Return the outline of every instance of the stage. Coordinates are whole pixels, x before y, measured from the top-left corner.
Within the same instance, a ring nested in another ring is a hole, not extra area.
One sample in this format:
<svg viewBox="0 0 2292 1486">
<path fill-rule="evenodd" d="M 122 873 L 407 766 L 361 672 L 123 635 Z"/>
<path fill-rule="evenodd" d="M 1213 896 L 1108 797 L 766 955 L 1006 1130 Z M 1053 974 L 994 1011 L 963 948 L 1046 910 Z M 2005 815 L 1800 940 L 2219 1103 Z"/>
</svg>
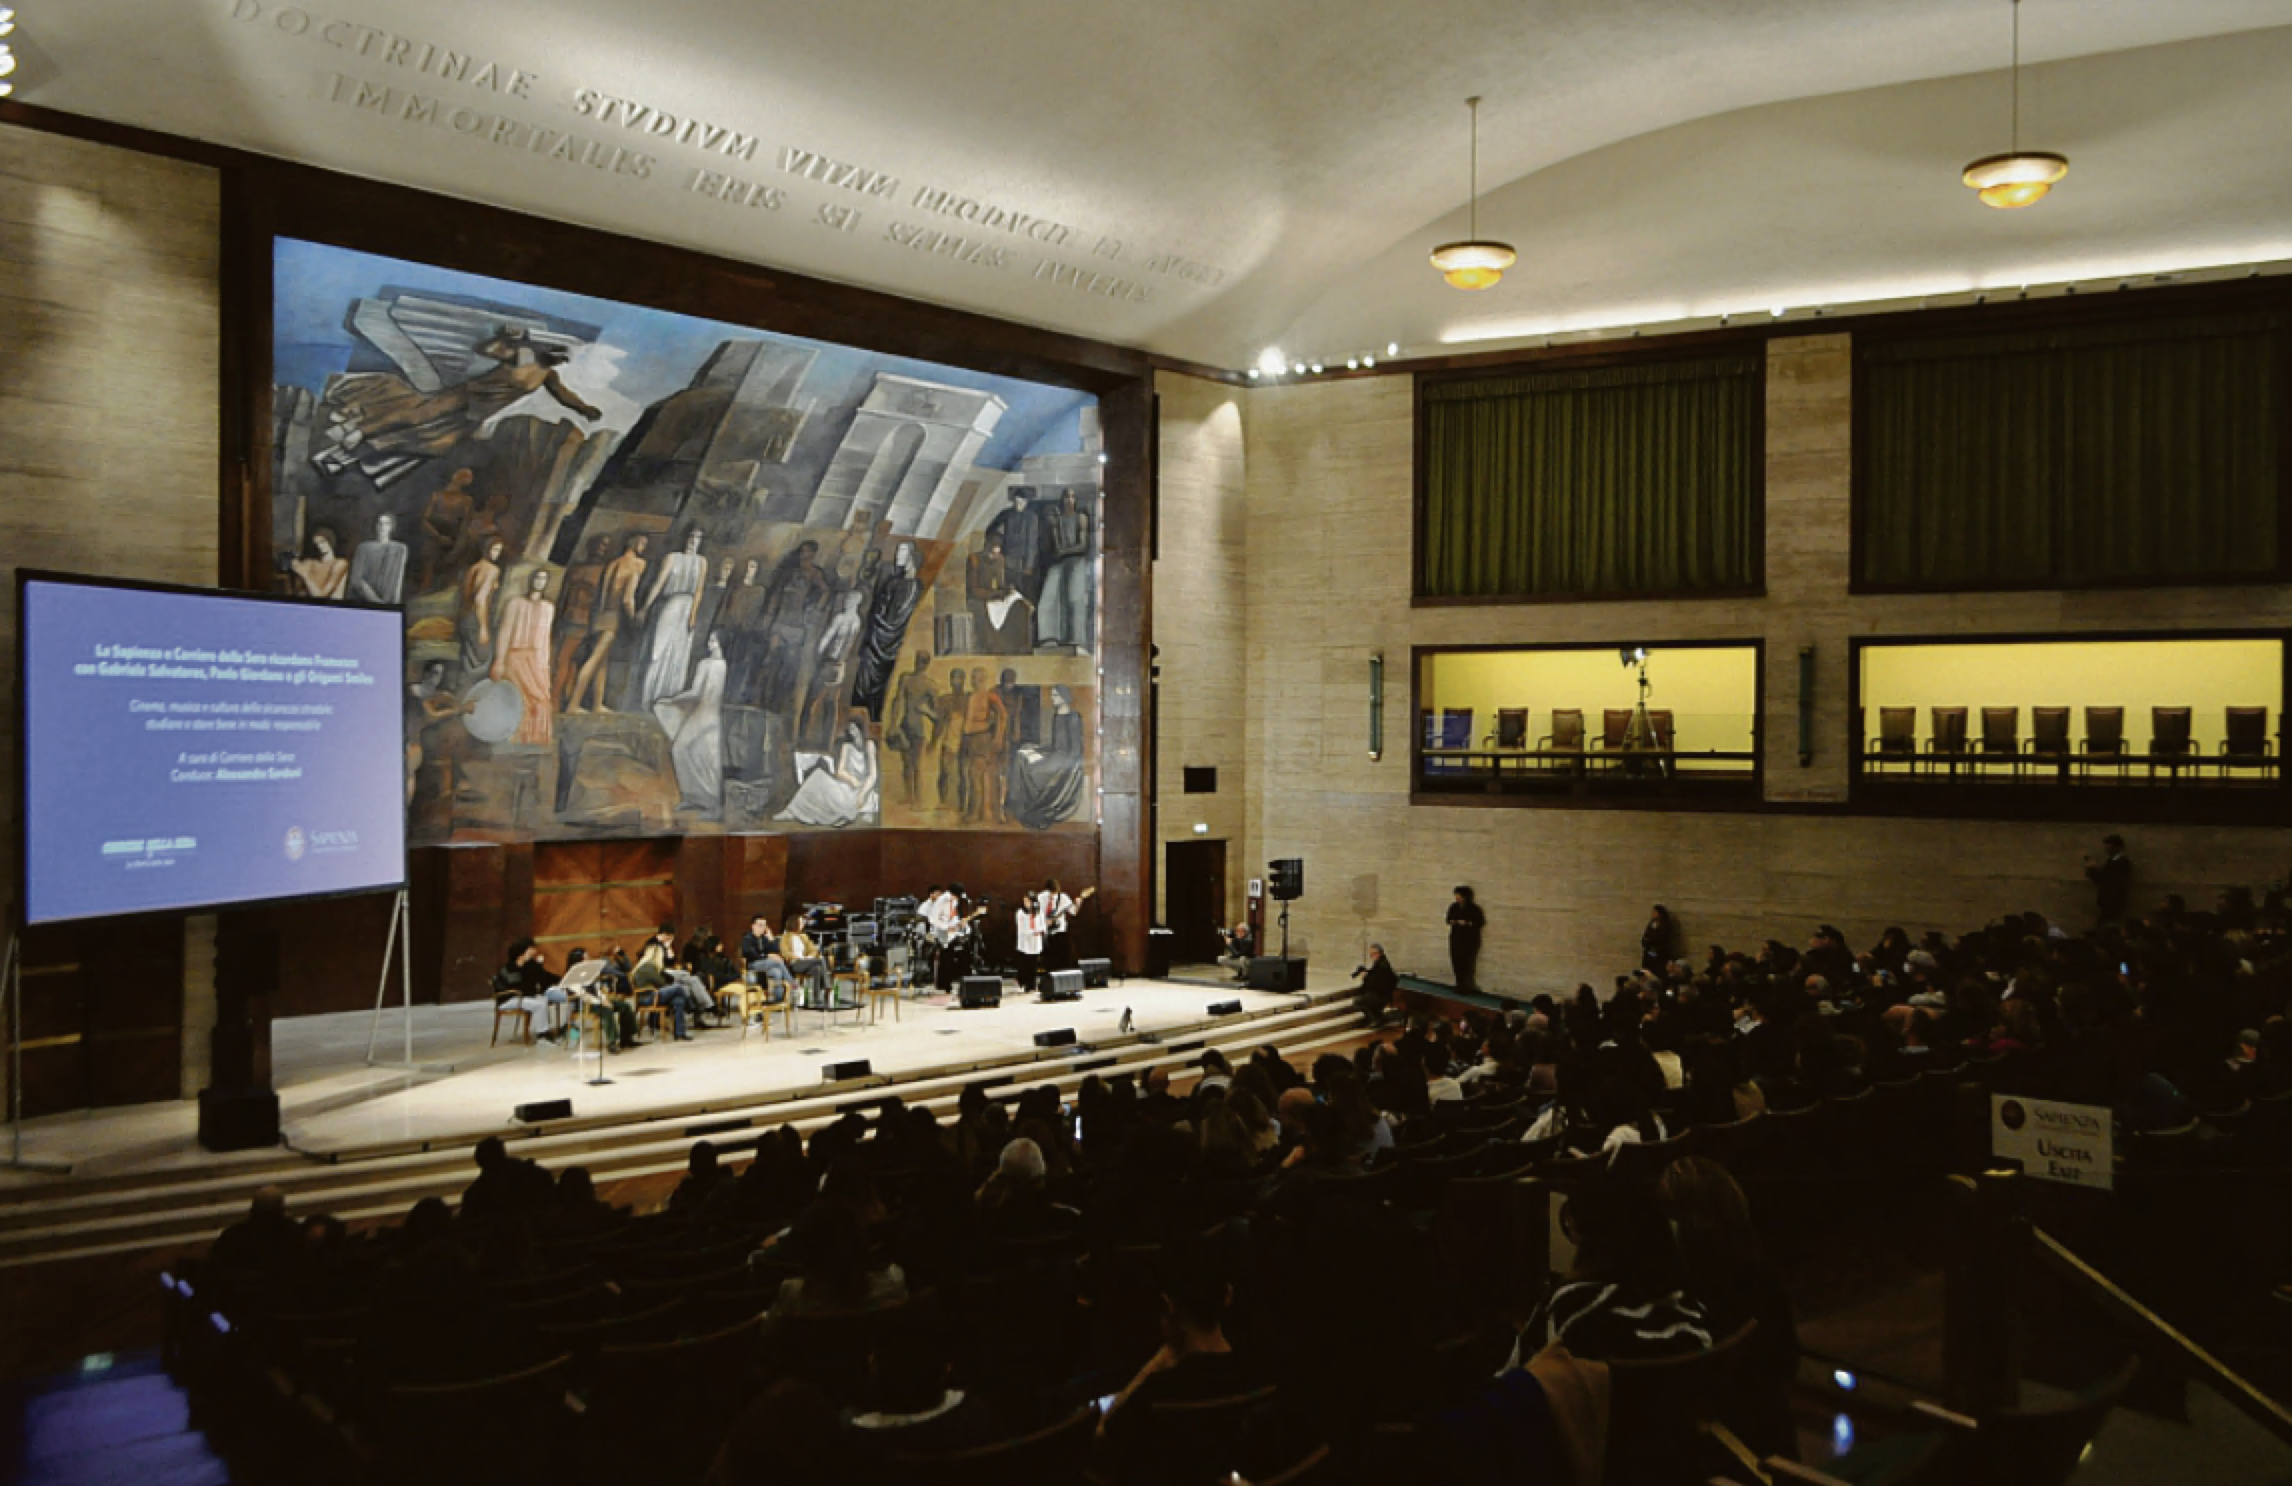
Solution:
<svg viewBox="0 0 2292 1486">
<path fill-rule="evenodd" d="M 1250 991 L 1237 985 L 1134 979 L 1071 1001 L 1045 1004 L 1008 986 L 1000 1007 L 964 1012 L 938 997 L 901 1000 L 896 1021 L 887 1006 L 872 1026 L 864 1013 L 798 1012 L 796 1035 L 785 1036 L 775 1015 L 771 1037 L 732 1028 L 694 1032 L 692 1042 L 658 1041 L 603 1059 L 604 1086 L 591 1085 L 600 1061 L 543 1041 L 488 1046 L 494 1015 L 487 1001 L 413 1008 L 413 1061 L 451 1066 L 451 1073 L 412 1073 L 366 1066 L 366 1048 L 377 1021 L 369 1011 L 283 1019 L 273 1023 L 273 1066 L 287 1148 L 322 1162 L 397 1145 L 412 1149 L 519 1130 L 510 1113 L 518 1104 L 570 1098 L 577 1121 L 646 1119 L 664 1113 L 692 1114 L 822 1091 L 824 1064 L 868 1060 L 877 1079 L 947 1078 L 997 1063 L 996 1076 L 1023 1085 L 1027 1071 L 1009 1063 L 1040 1055 L 1046 1076 L 1068 1070 L 1073 1050 L 1035 1049 L 1036 1033 L 1072 1028 L 1078 1043 L 1113 1042 L 1135 1048 L 1138 1034 L 1192 1033 L 1209 1023 L 1212 1003 L 1239 1001 L 1243 1016 L 1221 1019 L 1227 1025 L 1306 1005 L 1301 995 Z M 24 1123 L 25 1155 L 73 1162 L 76 1179 L 278 1160 L 278 1150 L 216 1155 L 197 1146 L 195 1101 L 57 1114 Z M 402 1014 L 392 1007 L 380 1019 L 375 1056 L 397 1061 L 405 1049 Z M 0 1188 L 54 1180 L 0 1169 Z M 1134 1014 L 1133 1036 L 1116 1035 L 1125 1008 Z M 867 1090 L 845 1085 L 839 1098 L 866 1098 Z"/>
</svg>

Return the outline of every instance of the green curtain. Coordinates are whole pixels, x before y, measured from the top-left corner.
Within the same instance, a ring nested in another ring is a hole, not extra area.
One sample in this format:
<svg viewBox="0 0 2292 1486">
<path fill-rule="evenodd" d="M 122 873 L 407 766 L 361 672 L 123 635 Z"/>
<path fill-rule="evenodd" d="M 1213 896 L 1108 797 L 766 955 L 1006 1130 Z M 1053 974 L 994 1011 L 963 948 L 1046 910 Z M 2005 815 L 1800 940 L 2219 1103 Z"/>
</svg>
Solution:
<svg viewBox="0 0 2292 1486">
<path fill-rule="evenodd" d="M 1857 370 L 1861 481 L 1858 503 L 1858 578 L 1867 583 L 1903 586 L 2030 586 L 2272 575 L 2277 567 L 2282 346 L 2274 318 L 2181 320 L 2063 332 L 1865 345 Z"/>
<path fill-rule="evenodd" d="M 1759 580 L 1758 525 L 1761 356 L 1749 354 L 1718 359 L 1429 383 L 1423 392 L 1424 504 L 1418 591 L 1427 596 L 1649 595 L 1754 588 Z"/>
</svg>

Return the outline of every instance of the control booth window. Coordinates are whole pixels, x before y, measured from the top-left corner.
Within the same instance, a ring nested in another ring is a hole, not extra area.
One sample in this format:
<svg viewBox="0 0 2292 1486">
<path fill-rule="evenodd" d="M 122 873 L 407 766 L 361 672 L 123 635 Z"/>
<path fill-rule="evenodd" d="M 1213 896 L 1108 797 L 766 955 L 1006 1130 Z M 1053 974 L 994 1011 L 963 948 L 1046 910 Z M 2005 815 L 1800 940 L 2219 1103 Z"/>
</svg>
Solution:
<svg viewBox="0 0 2292 1486">
<path fill-rule="evenodd" d="M 1416 653 L 1415 797 L 1421 803 L 1578 802 L 1707 804 L 1732 797 L 1755 801 L 1758 794 L 1757 717 L 1762 649 L 1756 642 L 1624 642 L 1599 645 L 1421 648 Z"/>
<path fill-rule="evenodd" d="M 2145 802 L 2136 814 L 2171 815 L 2249 809 L 2258 791 L 2272 810 L 2281 791 L 2285 641 L 2273 634 L 1864 642 L 1857 647 L 1855 767 L 1859 794 L 1977 805 L 1983 800 L 2024 811 L 2084 799 L 2106 812 Z"/>
</svg>

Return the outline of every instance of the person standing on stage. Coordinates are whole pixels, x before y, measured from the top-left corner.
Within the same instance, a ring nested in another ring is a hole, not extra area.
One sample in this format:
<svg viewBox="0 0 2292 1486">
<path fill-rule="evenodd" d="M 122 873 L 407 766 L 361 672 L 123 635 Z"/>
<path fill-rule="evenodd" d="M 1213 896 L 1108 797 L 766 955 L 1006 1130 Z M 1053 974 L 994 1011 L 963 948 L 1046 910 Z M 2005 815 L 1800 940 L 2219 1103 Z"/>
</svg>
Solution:
<svg viewBox="0 0 2292 1486">
<path fill-rule="evenodd" d="M 1064 892 L 1056 879 L 1047 880 L 1037 900 L 1038 908 L 1045 922 L 1045 941 L 1041 967 L 1044 971 L 1069 969 L 1075 965 L 1070 932 L 1073 917 L 1079 907 L 1079 901 Z"/>
<path fill-rule="evenodd" d="M 1015 916 L 1016 949 L 1019 963 L 1019 983 L 1022 990 L 1031 992 L 1036 989 L 1039 969 L 1044 951 L 1046 922 L 1036 894 L 1028 893 L 1023 898 Z"/>
<path fill-rule="evenodd" d="M 1457 989 L 1465 991 L 1477 990 L 1475 973 L 1485 922 L 1485 912 L 1476 904 L 1474 891 L 1470 886 L 1460 885 L 1453 889 L 1453 899 L 1447 913 L 1452 967 L 1456 978 Z"/>
</svg>

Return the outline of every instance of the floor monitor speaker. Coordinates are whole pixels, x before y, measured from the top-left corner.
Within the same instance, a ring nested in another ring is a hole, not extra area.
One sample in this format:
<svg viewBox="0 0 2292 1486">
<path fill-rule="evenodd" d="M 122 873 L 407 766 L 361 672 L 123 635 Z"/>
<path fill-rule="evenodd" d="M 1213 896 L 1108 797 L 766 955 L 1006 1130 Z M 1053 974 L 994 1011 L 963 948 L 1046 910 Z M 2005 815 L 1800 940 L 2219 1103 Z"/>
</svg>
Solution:
<svg viewBox="0 0 2292 1486">
<path fill-rule="evenodd" d="M 865 1059 L 823 1065 L 823 1082 L 832 1083 L 868 1077 L 872 1072 L 872 1063 Z"/>
<path fill-rule="evenodd" d="M 963 1009 L 981 1009 L 999 1007 L 1003 983 L 997 976 L 965 976 L 960 982 L 958 994 L 959 1006 Z"/>
<path fill-rule="evenodd" d="M 1083 971 L 1077 969 L 1052 971 L 1045 978 L 1041 995 L 1044 1000 L 1079 1000 L 1087 982 Z"/>
<path fill-rule="evenodd" d="M 520 1123 L 537 1123 L 571 1118 L 573 1114 L 572 1104 L 569 1098 L 525 1103 L 514 1106 L 513 1117 Z"/>
<path fill-rule="evenodd" d="M 1253 989 L 1281 992 L 1300 992 L 1305 989 L 1306 960 L 1302 958 L 1285 959 L 1277 956 L 1254 957 L 1248 962 L 1246 984 Z"/>
<path fill-rule="evenodd" d="M 1076 1034 L 1072 1028 L 1035 1033 L 1033 1041 L 1037 1048 L 1054 1048 L 1074 1045 L 1076 1041 Z"/>
<path fill-rule="evenodd" d="M 1242 1004 L 1238 999 L 1209 1004 L 1208 1014 L 1214 1017 L 1219 1017 L 1239 1014 L 1242 1010 Z"/>
<path fill-rule="evenodd" d="M 200 1091 L 197 1139 L 202 1148 L 219 1152 L 276 1147 L 280 1134 L 280 1103 L 275 1091 L 265 1088 L 227 1089 L 208 1088 Z"/>
<path fill-rule="evenodd" d="M 1083 986 L 1087 989 L 1109 989 L 1112 975 L 1111 962 L 1108 958 L 1086 958 L 1078 961 L 1078 968 L 1083 978 Z"/>
</svg>

